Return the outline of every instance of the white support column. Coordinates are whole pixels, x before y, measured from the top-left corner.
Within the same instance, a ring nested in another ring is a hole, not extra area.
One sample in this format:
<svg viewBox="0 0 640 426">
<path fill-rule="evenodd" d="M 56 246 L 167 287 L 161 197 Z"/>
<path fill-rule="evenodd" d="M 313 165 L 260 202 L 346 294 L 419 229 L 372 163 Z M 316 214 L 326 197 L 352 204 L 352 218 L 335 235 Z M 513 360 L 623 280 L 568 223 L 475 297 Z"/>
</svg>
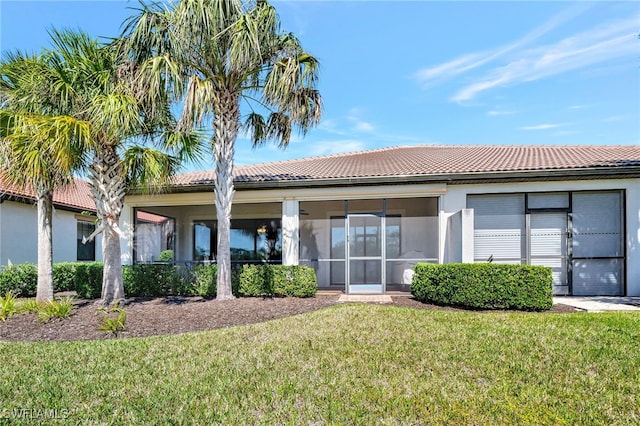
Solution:
<svg viewBox="0 0 640 426">
<path fill-rule="evenodd" d="M 133 234 L 134 226 L 133 207 L 125 203 L 122 210 L 119 222 L 119 226 L 122 231 L 122 235 L 120 239 L 121 251 L 121 260 L 123 265 L 131 265 L 133 262 L 133 252 L 134 236 Z"/>
<path fill-rule="evenodd" d="M 462 231 L 461 235 L 462 255 L 462 263 L 474 263 L 474 209 L 461 209 L 461 225 Z"/>
<path fill-rule="evenodd" d="M 298 265 L 299 259 L 299 203 L 297 200 L 285 199 L 282 204 L 282 259 L 283 265 Z"/>
<path fill-rule="evenodd" d="M 447 256 L 447 243 L 449 239 L 448 224 L 449 218 L 451 214 L 441 210 L 438 215 L 439 224 L 439 232 L 438 263 L 442 264 L 450 262 L 449 256 Z"/>
</svg>

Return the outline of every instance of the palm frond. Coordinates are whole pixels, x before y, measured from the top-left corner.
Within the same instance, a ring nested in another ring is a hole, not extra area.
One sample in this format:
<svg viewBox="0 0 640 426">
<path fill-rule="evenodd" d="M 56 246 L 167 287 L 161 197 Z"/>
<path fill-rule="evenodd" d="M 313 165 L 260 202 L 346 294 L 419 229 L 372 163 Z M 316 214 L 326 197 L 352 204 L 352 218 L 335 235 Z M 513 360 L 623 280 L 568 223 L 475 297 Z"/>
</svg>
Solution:
<svg viewBox="0 0 640 426">
<path fill-rule="evenodd" d="M 123 167 L 127 176 L 127 183 L 130 187 L 135 186 L 147 191 L 151 192 L 160 190 L 170 182 L 170 179 L 178 169 L 181 163 L 179 158 L 151 148 L 136 146 L 132 146 L 125 151 L 122 161 Z"/>
</svg>

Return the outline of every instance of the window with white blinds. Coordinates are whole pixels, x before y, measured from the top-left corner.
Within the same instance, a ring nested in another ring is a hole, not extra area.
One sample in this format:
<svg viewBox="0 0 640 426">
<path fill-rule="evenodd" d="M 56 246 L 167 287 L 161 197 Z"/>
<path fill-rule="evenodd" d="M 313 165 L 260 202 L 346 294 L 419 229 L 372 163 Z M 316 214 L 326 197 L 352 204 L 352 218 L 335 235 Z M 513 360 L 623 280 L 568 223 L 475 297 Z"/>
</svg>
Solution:
<svg viewBox="0 0 640 426">
<path fill-rule="evenodd" d="M 497 263 L 523 263 L 525 259 L 523 236 L 525 231 L 524 194 L 508 195 L 468 196 L 468 207 L 474 209 L 474 261 L 479 262 L 485 262 L 491 260 Z"/>
</svg>

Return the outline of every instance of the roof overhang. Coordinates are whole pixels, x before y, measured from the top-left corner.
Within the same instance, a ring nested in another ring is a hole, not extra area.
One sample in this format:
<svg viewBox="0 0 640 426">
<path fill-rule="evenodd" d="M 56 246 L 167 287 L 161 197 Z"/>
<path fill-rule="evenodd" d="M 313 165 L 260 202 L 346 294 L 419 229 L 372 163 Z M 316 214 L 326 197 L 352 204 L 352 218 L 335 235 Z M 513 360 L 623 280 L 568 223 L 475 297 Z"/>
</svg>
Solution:
<svg viewBox="0 0 640 426">
<path fill-rule="evenodd" d="M 510 171 L 450 173 L 443 174 L 399 175 L 335 178 L 289 180 L 239 181 L 234 182 L 235 189 L 239 191 L 244 190 L 291 189 L 296 188 L 381 185 L 393 185 L 411 183 L 436 183 L 459 184 L 498 183 L 538 181 L 579 180 L 640 178 L 640 166 L 633 166 L 621 167 L 610 167 Z M 162 193 L 211 192 L 215 190 L 213 183 L 208 183 L 170 186 L 163 189 Z M 128 195 L 138 195 L 144 192 L 135 188 L 129 191 Z"/>
</svg>

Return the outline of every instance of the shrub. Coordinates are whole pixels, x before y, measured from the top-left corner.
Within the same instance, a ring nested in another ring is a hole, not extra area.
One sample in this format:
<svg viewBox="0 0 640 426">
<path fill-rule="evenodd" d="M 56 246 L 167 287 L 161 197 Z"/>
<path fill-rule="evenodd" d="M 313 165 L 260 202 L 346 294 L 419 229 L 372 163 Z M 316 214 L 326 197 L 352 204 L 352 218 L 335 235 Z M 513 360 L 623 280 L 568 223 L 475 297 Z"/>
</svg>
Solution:
<svg viewBox="0 0 640 426">
<path fill-rule="evenodd" d="M 411 286 L 411 291 L 414 297 L 423 302 L 466 307 L 478 309 L 512 309 L 532 311 L 544 310 L 552 308 L 552 281 L 551 268 L 527 265 L 510 265 L 486 263 L 468 264 L 434 264 L 418 263 L 415 267 L 415 272 Z"/>
<path fill-rule="evenodd" d="M 193 271 L 191 293 L 197 295 L 204 297 L 215 297 L 217 293 L 216 283 L 217 275 L 217 264 L 212 264 L 210 265 L 198 265 L 194 266 Z"/>
<path fill-rule="evenodd" d="M 275 265 L 243 265 L 242 271 L 239 277 L 239 294 L 243 296 L 278 296 L 311 297 L 315 295 L 317 288 L 317 280 L 314 269 L 300 265 L 295 266 Z"/>
<path fill-rule="evenodd" d="M 163 250 L 159 255 L 159 261 L 162 262 L 173 262 L 173 251 L 171 250 Z"/>
<path fill-rule="evenodd" d="M 33 297 L 36 295 L 37 287 L 37 267 L 35 264 L 27 263 L 22 264 L 6 266 L 0 272 L 0 294 L 3 294 L 9 291 L 13 293 L 14 295 L 22 297 Z"/>
<path fill-rule="evenodd" d="M 75 282 L 76 270 L 77 262 L 62 262 L 58 263 L 53 263 L 53 282 L 54 292 L 72 291 L 75 290 Z"/>
<path fill-rule="evenodd" d="M 102 262 L 75 262 L 74 276 L 74 286 L 78 296 L 87 299 L 96 299 L 101 297 L 102 285 L 103 266 Z"/>
<path fill-rule="evenodd" d="M 123 267 L 123 276 L 125 295 L 131 297 L 152 297 L 174 295 L 188 295 L 188 278 L 183 276 L 175 266 L 168 264 L 136 264 Z"/>
</svg>

